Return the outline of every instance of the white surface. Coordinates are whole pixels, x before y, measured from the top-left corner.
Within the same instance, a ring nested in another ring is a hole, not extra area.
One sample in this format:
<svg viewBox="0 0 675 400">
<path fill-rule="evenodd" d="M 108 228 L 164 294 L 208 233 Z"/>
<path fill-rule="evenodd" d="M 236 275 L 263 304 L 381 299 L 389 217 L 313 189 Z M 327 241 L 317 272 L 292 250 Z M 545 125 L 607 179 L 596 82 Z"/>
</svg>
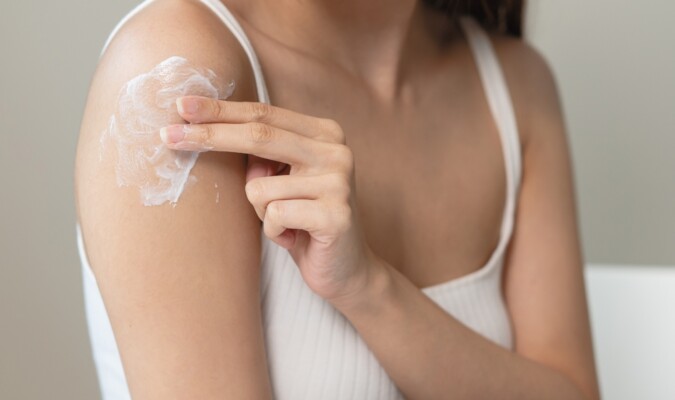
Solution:
<svg viewBox="0 0 675 400">
<path fill-rule="evenodd" d="M 595 355 L 600 377 L 603 400 L 633 400 L 638 399 L 661 400 L 675 400 L 675 267 L 604 265 L 591 264 L 586 270 L 586 282 L 594 336 Z"/>
</svg>

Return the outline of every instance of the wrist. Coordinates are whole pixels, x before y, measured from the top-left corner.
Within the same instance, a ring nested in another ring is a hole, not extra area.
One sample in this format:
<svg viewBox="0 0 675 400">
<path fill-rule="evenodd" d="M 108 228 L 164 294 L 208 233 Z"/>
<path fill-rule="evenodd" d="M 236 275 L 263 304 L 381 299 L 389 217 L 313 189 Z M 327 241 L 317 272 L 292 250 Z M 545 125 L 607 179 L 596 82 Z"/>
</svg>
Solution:
<svg viewBox="0 0 675 400">
<path fill-rule="evenodd" d="M 364 281 L 360 288 L 349 294 L 341 297 L 329 300 L 332 305 L 347 317 L 355 313 L 364 314 L 368 314 L 377 313 L 390 298 L 393 287 L 393 275 L 388 264 L 382 259 L 370 251 L 368 251 L 366 259 L 362 268 L 365 272 Z"/>
</svg>

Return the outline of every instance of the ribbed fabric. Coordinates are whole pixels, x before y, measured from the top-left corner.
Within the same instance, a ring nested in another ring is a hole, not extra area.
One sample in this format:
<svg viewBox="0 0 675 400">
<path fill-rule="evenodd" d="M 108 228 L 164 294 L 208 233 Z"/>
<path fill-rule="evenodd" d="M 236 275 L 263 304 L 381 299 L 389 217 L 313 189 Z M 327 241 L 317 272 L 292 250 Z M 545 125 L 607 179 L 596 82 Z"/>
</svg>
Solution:
<svg viewBox="0 0 675 400">
<path fill-rule="evenodd" d="M 331 305 L 309 289 L 288 251 L 267 238 L 261 229 L 262 254 L 261 259 L 261 288 L 263 321 L 270 375 L 276 400 L 325 399 L 403 399 L 402 395 L 349 321 Z M 488 36 L 473 18 L 466 16 L 459 20 L 472 50 L 490 108 L 499 131 L 505 163 L 507 191 L 499 242 L 486 265 L 472 273 L 444 283 L 423 288 L 422 292 L 453 316 L 473 330 L 507 349 L 512 349 L 513 343 L 510 321 L 503 299 L 500 285 L 505 251 L 512 233 L 516 201 L 521 177 L 521 157 L 515 115 L 501 68 Z M 94 358 L 104 400 L 130 398 L 114 337 L 95 278 L 87 261 L 80 230 L 77 225 L 77 236 L 83 274 L 86 311 Z M 200 0 L 222 20 L 240 42 L 250 60 L 256 81 L 259 101 L 269 103 L 269 98 L 259 61 L 244 31 L 223 3 L 218 0 Z M 101 53 L 121 26 L 133 15 L 154 0 L 146 0 L 125 16 L 111 33 Z"/>
</svg>

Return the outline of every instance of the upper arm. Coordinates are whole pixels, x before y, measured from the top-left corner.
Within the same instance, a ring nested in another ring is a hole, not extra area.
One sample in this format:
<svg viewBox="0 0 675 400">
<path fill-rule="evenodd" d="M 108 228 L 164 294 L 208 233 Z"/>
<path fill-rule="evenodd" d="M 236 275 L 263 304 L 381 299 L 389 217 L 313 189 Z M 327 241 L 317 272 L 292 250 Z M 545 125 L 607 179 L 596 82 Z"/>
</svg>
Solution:
<svg viewBox="0 0 675 400">
<path fill-rule="evenodd" d="M 523 145 L 523 177 L 512 241 L 505 262 L 504 288 L 505 298 L 515 332 L 515 349 L 519 354 L 553 368 L 566 376 L 590 398 L 599 398 L 583 272 L 583 258 L 579 238 L 570 152 L 559 96 L 554 78 L 544 58 L 531 47 L 520 40 L 503 45 L 500 55 L 505 66 L 505 74 L 512 94 Z"/>
<path fill-rule="evenodd" d="M 101 149 L 101 132 L 106 130 L 117 105 L 119 91 L 129 80 L 152 69 L 170 56 L 183 56 L 194 66 L 211 70 L 223 81 L 235 80 L 236 90 L 228 100 L 256 101 L 254 81 L 245 55 L 230 32 L 206 10 L 197 4 L 184 1 L 164 1 L 154 3 L 133 18 L 121 29 L 101 59 L 90 89 L 82 122 L 76 161 L 76 199 L 87 254 L 111 322 L 132 396 L 136 399 L 162 398 L 271 398 L 261 322 L 259 291 L 260 267 L 260 222 L 245 195 L 245 155 L 236 153 L 201 153 L 191 173 L 197 180 L 189 183 L 176 203 L 147 206 L 142 203 L 138 185 L 118 186 L 116 167 L 127 162 L 107 144 Z M 155 88 L 150 85 L 139 95 L 153 97 Z M 177 118 L 175 111 L 168 110 L 169 118 Z"/>
</svg>

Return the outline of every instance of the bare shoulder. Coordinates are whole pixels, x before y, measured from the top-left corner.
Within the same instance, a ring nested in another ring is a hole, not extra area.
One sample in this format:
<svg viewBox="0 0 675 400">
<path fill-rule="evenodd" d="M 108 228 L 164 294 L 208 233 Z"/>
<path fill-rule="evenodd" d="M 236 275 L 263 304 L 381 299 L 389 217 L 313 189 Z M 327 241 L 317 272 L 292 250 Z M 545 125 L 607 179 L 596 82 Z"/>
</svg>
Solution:
<svg viewBox="0 0 675 400">
<path fill-rule="evenodd" d="M 557 82 L 552 68 L 549 62 L 541 52 L 525 40 L 512 37 L 492 35 L 491 38 L 499 59 L 509 90 L 512 99 L 522 143 L 525 147 L 536 131 L 538 135 L 555 134 L 551 129 L 542 131 L 542 125 L 558 125 L 563 128 L 563 117 Z M 562 129 L 554 129 L 560 132 Z"/>
<path fill-rule="evenodd" d="M 139 78 L 155 72 L 162 77 L 154 80 L 145 80 L 142 85 L 134 86 L 134 93 L 128 93 L 135 103 L 134 118 L 147 120 L 148 116 L 141 113 L 151 112 L 157 115 L 162 112 L 163 120 L 169 123 L 177 123 L 181 121 L 175 111 L 175 105 L 167 104 L 161 109 L 151 106 L 158 101 L 157 93 L 169 80 L 173 88 L 164 87 L 165 101 L 171 100 L 179 95 L 177 87 L 181 84 L 182 94 L 204 94 L 204 88 L 191 93 L 185 82 L 179 82 L 188 78 L 188 70 L 200 78 L 204 78 L 219 96 L 228 95 L 228 100 L 257 101 L 254 77 L 246 55 L 235 37 L 213 13 L 199 2 L 187 0 L 155 0 L 133 16 L 120 28 L 101 56 L 90 86 L 81 125 L 76 162 L 76 193 L 79 206 L 86 205 L 88 189 L 97 189 L 95 198 L 101 196 L 100 190 L 116 190 L 114 200 L 139 202 L 130 195 L 130 190 L 118 190 L 117 185 L 108 185 L 112 180 L 119 181 L 113 176 L 121 161 L 105 155 L 111 151 L 110 146 L 104 146 L 103 140 L 115 114 L 119 109 L 122 92 L 138 82 Z M 195 167 L 195 172 L 204 169 L 203 165 L 216 161 L 223 163 L 244 165 L 245 154 L 223 154 L 216 155 L 208 154 L 202 156 Z M 89 207 L 78 207 L 79 212 L 86 211 Z"/>
<path fill-rule="evenodd" d="M 156 0 L 133 16 L 120 28 L 101 57 L 92 84 L 91 90 L 117 90 L 121 84 L 132 77 L 149 70 L 162 61 L 173 56 L 180 56 L 189 60 L 192 64 L 213 70 L 216 75 L 236 80 L 238 87 L 238 95 L 247 96 L 255 95 L 255 84 L 249 62 L 240 44 L 230 31 L 213 12 L 201 3 L 190 0 Z"/>
<path fill-rule="evenodd" d="M 257 101 L 253 76 L 248 60 L 235 37 L 212 12 L 194 0 L 156 0 L 124 23 L 102 56 L 90 86 L 80 129 L 75 170 L 75 196 L 88 260 L 95 275 L 112 326 L 132 398 L 270 398 L 270 393 L 259 303 L 260 263 L 260 222 L 245 195 L 246 154 L 218 152 L 195 153 L 171 151 L 161 146 L 160 127 L 182 121 L 175 108 L 176 97 L 195 94 L 237 101 Z"/>
<path fill-rule="evenodd" d="M 140 169 L 134 159 L 123 159 L 119 151 L 115 154 L 115 143 L 104 143 L 105 136 L 110 136 L 111 124 L 116 122 L 128 151 L 151 151 L 146 144 L 152 140 L 159 141 L 157 124 L 162 121 L 166 124 L 182 122 L 171 101 L 182 94 L 202 94 L 213 88 L 212 97 L 225 95 L 229 100 L 257 101 L 254 77 L 247 58 L 238 41 L 218 17 L 201 3 L 189 0 L 155 0 L 130 18 L 119 30 L 101 56 L 90 86 L 80 129 L 75 170 L 76 196 L 80 220 L 84 219 L 85 244 L 90 236 L 87 227 L 87 215 L 105 215 L 106 201 L 130 210 L 138 209 L 147 214 L 139 199 L 138 188 L 126 184 L 120 176 L 120 168 L 125 168 L 124 162 Z M 245 176 L 244 168 L 246 155 L 233 153 L 208 153 L 200 156 L 192 170 L 198 184 L 190 186 L 187 181 L 183 196 L 187 201 L 190 197 L 207 191 L 204 182 L 211 181 L 211 189 L 220 182 L 221 191 L 228 188 L 223 179 L 239 184 Z M 142 127 L 144 136 L 156 134 L 154 138 L 147 138 L 144 149 L 137 141 L 126 140 L 140 137 L 126 130 L 132 123 Z M 133 102 L 126 118 L 134 121 L 124 121 L 117 114 L 123 101 Z M 194 85 L 194 77 L 201 79 L 207 87 Z M 158 79 L 146 79 L 139 83 L 139 79 L 154 74 L 158 75 Z M 158 107 L 160 94 L 165 105 Z M 209 195 L 216 199 L 217 193 L 209 190 Z M 121 98 L 124 90 L 127 98 Z"/>
<path fill-rule="evenodd" d="M 235 78 L 241 78 L 250 73 L 250 68 L 245 54 L 238 41 L 217 15 L 202 3 L 196 0 L 155 0 L 130 18 L 120 29 L 111 42 L 101 60 L 102 65 L 106 64 L 106 57 L 112 58 L 121 51 L 139 50 L 150 59 L 154 56 L 171 55 L 177 51 L 188 52 L 200 62 L 206 63 L 220 72 L 226 72 L 238 74 Z M 228 59 L 223 59 L 222 55 L 227 55 Z M 134 61 L 142 61 L 146 58 Z"/>
</svg>

